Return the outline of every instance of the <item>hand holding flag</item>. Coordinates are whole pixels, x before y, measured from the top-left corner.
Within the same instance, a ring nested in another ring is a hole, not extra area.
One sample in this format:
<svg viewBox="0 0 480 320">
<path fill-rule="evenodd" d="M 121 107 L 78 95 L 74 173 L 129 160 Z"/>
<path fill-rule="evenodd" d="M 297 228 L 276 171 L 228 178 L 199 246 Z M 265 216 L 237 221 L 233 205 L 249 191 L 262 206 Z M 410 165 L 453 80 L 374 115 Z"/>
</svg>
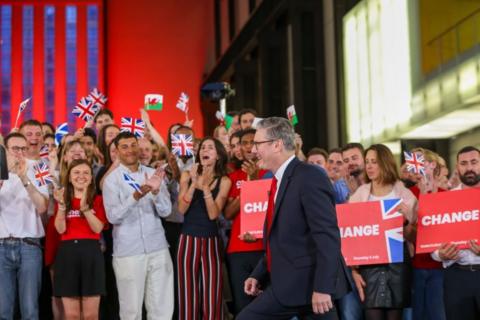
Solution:
<svg viewBox="0 0 480 320">
<path fill-rule="evenodd" d="M 221 125 L 224 125 L 227 130 L 229 130 L 233 122 L 233 117 L 227 114 L 225 117 L 221 111 L 217 111 L 216 113 L 216 117 L 219 121 Z"/>
</svg>

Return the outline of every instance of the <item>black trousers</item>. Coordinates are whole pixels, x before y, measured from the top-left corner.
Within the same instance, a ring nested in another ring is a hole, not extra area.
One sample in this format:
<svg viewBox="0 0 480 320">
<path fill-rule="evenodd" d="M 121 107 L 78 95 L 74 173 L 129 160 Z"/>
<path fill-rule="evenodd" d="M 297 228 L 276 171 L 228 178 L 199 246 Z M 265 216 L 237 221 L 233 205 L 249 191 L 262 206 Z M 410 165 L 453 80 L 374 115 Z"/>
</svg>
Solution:
<svg viewBox="0 0 480 320">
<path fill-rule="evenodd" d="M 236 320 L 265 320 L 282 319 L 289 320 L 293 317 L 296 316 L 301 319 L 322 320 L 337 320 L 339 319 L 335 308 L 325 314 L 314 314 L 311 305 L 306 306 L 292 307 L 283 306 L 275 297 L 270 286 L 248 305 L 244 308 L 236 318 Z M 295 292 L 291 293 L 295 295 Z"/>
<path fill-rule="evenodd" d="M 462 269 L 455 265 L 453 265 L 445 270 L 444 277 L 444 301 L 447 320 L 476 320 L 480 319 L 480 271 L 473 271 Z"/>
<path fill-rule="evenodd" d="M 264 251 L 253 251 L 251 252 L 243 252 L 227 254 L 227 264 L 231 289 L 233 298 L 234 310 L 233 314 L 238 314 L 242 309 L 252 301 L 255 298 L 244 293 L 244 282 L 250 275 L 263 255 Z"/>
</svg>

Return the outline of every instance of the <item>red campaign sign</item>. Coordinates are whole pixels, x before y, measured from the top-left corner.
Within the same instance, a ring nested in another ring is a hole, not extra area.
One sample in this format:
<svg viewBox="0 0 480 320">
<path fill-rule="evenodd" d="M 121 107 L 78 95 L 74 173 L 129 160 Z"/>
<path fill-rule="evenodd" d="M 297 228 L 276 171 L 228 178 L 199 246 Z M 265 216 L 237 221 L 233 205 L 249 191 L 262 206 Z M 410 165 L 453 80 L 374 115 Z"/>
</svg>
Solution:
<svg viewBox="0 0 480 320">
<path fill-rule="evenodd" d="M 240 234 L 244 234 L 247 232 L 253 235 L 257 238 L 263 238 L 263 230 L 268 203 L 269 193 L 271 187 L 272 179 L 261 179 L 263 180 L 247 181 L 243 181 L 241 185 L 240 200 Z"/>
<path fill-rule="evenodd" d="M 422 194 L 419 199 L 417 233 L 416 248 L 416 253 L 427 253 L 435 251 L 443 243 L 455 243 L 460 248 L 467 248 L 469 240 L 480 241 L 480 189 L 466 189 L 462 190 L 427 194 Z"/>
<path fill-rule="evenodd" d="M 354 203 L 337 205 L 336 208 L 338 223 L 340 229 L 342 253 L 348 266 L 403 262 L 403 217 L 397 210 L 398 205 L 401 203 L 402 199 L 388 199 L 388 200 Z"/>
</svg>

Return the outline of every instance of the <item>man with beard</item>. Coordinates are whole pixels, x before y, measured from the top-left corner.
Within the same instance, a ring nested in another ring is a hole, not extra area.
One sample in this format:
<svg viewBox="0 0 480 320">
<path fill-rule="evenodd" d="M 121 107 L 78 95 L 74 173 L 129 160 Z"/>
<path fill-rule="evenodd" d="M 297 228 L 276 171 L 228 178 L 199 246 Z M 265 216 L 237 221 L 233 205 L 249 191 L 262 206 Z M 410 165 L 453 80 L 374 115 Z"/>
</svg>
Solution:
<svg viewBox="0 0 480 320">
<path fill-rule="evenodd" d="M 436 260 L 442 262 L 445 269 L 444 280 L 444 301 L 447 320 L 459 319 L 468 320 L 480 319 L 480 245 L 472 240 L 469 244 L 469 248 L 460 250 L 452 243 L 444 243 L 439 249 L 432 253 L 432 257 Z M 468 146 L 461 149 L 457 155 L 457 170 L 462 183 L 456 188 L 451 190 L 459 190 L 475 188 L 480 188 L 480 150 L 472 146 Z"/>
<path fill-rule="evenodd" d="M 121 319 L 142 319 L 142 306 L 144 300 L 148 319 L 171 319 L 174 307 L 173 272 L 173 265 L 168 249 L 169 245 L 164 234 L 161 218 L 169 215 L 171 211 L 171 205 L 170 196 L 164 182 L 164 171 L 147 167 L 139 163 L 139 150 L 137 138 L 131 132 L 122 132 L 115 138 L 114 142 L 117 149 L 120 165 L 105 178 L 103 189 L 104 204 L 108 219 L 113 226 L 113 264 L 118 290 Z"/>
<path fill-rule="evenodd" d="M 363 145 L 359 143 L 349 143 L 342 148 L 341 153 L 344 164 L 344 170 L 346 171 L 345 180 L 347 186 L 349 190 L 349 196 L 353 194 L 358 188 L 365 183 L 365 176 L 364 172 L 365 168 L 364 153 Z M 346 320 L 363 320 L 363 311 L 358 292 L 354 286 L 353 290 L 339 300 L 338 305 L 340 318 Z M 351 272 L 350 267 L 348 272 Z"/>
<path fill-rule="evenodd" d="M 350 194 L 353 194 L 358 188 L 360 186 L 365 183 L 364 172 L 365 165 L 364 158 L 364 150 L 363 146 L 359 143 L 349 143 L 342 148 L 342 154 L 343 160 L 345 164 L 347 172 L 346 179 L 347 184 L 350 190 Z"/>
</svg>

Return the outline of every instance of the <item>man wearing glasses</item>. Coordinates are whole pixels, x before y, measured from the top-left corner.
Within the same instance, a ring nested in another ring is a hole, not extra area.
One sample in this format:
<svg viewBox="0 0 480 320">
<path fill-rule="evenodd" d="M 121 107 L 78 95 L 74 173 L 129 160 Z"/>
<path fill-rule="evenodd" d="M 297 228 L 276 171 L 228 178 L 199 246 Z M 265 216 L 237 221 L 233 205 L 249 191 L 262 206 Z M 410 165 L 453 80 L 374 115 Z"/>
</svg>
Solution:
<svg viewBox="0 0 480 320">
<path fill-rule="evenodd" d="M 22 319 L 38 319 L 38 298 L 41 288 L 42 254 L 40 239 L 44 236 L 44 232 L 41 217 L 47 210 L 48 196 L 47 186 L 37 187 L 33 167 L 35 161 L 26 159 L 26 155 L 29 149 L 26 138 L 21 133 L 11 133 L 5 139 L 9 177 L 0 186 L 0 305 L 0 319 L 12 319 L 14 315 L 15 293 L 18 292 L 21 315 Z"/>
<path fill-rule="evenodd" d="M 274 175 L 270 192 L 264 230 L 264 241 L 265 254 L 249 277 L 245 282 L 244 288 L 246 294 L 257 296 L 238 316 L 238 320 L 281 319 L 290 319 L 295 316 L 310 319 L 339 319 L 332 300 L 339 298 L 348 292 L 351 286 L 347 277 L 347 271 L 340 249 L 340 234 L 336 218 L 334 197 L 332 187 L 326 175 L 320 168 L 302 162 L 295 157 L 295 133 L 288 119 L 273 117 L 259 121 L 253 143 L 253 151 L 257 156 L 259 166 L 263 169 L 272 171 Z M 269 285 L 265 285 L 269 278 Z"/>
</svg>

